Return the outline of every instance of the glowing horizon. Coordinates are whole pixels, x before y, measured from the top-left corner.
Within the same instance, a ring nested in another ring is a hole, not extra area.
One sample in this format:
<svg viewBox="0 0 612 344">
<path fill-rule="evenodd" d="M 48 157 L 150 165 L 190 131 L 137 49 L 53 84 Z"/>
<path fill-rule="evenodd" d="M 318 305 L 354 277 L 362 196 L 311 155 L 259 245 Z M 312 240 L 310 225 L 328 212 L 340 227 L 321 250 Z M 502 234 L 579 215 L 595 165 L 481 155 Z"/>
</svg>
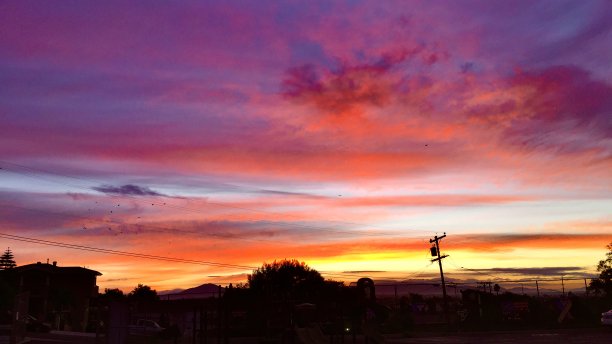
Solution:
<svg viewBox="0 0 612 344">
<path fill-rule="evenodd" d="M 436 266 L 429 266 L 429 237 L 447 232 L 442 249 L 452 257 L 446 268 L 450 277 L 479 278 L 478 269 L 513 276 L 591 275 L 612 239 L 612 55 L 612 3 L 596 0 L 579 2 L 537 1 L 496 2 L 482 1 L 313 1 L 291 4 L 230 4 L 223 2 L 140 3 L 110 2 L 43 3 L 24 1 L 0 4 L 0 72 L 4 80 L 0 96 L 0 233 L 131 252 L 253 267 L 279 259 L 299 259 L 333 279 L 354 280 L 360 271 L 384 280 L 436 275 Z M 160 291 L 212 283 L 244 282 L 248 270 L 145 260 L 2 239 L 2 250 L 10 246 L 19 265 L 50 259 L 62 266 L 86 266 L 104 274 L 97 280 L 100 288 L 131 289 L 140 282 Z"/>
</svg>

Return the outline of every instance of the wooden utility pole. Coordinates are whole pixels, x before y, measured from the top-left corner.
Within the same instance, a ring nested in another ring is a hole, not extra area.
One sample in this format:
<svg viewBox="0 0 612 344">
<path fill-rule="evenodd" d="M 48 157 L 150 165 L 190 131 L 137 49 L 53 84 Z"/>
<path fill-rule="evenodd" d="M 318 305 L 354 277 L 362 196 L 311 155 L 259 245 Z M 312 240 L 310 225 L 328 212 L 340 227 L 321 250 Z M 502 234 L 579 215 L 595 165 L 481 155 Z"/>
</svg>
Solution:
<svg viewBox="0 0 612 344">
<path fill-rule="evenodd" d="M 431 260 L 433 262 L 438 261 L 439 265 L 442 286 L 443 292 L 443 298 L 444 310 L 447 324 L 450 325 L 450 321 L 447 296 L 446 287 L 443 271 L 442 264 L 442 259 L 448 257 L 448 255 L 440 255 L 439 241 L 447 236 L 445 232 L 444 235 L 440 237 L 436 235 L 434 239 L 430 239 L 430 243 L 435 243 L 435 253 L 433 246 L 431 249 L 432 256 L 436 256 L 438 257 Z"/>
<path fill-rule="evenodd" d="M 589 292 L 587 284 L 587 280 L 585 277 L 584 281 L 585 289 L 585 295 L 589 296 L 587 295 L 589 295 Z"/>
<path fill-rule="evenodd" d="M 561 276 L 562 292 L 562 296 L 565 296 L 564 278 L 565 277 Z"/>
</svg>

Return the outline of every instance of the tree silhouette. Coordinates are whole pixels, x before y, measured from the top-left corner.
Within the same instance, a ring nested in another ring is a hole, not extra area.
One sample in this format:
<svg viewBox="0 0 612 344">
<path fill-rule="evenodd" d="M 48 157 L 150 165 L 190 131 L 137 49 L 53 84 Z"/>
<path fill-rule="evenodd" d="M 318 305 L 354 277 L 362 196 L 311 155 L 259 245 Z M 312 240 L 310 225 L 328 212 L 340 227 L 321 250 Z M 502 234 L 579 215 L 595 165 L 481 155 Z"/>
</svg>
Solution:
<svg viewBox="0 0 612 344">
<path fill-rule="evenodd" d="M 612 296 L 612 242 L 606 246 L 608 250 L 606 254 L 606 259 L 600 260 L 597 267 L 597 270 L 600 274 L 598 279 L 592 279 L 589 288 L 592 292 L 593 291 L 598 294 L 602 293 L 607 295 Z"/>
<path fill-rule="evenodd" d="M 105 292 L 99 296 L 106 301 L 121 301 L 125 299 L 126 297 L 122 290 L 115 288 L 111 289 L 107 288 L 103 291 Z"/>
<path fill-rule="evenodd" d="M 140 303 L 151 302 L 159 300 L 159 296 L 157 294 L 156 290 L 150 288 L 149 286 L 141 284 L 137 284 L 139 285 L 133 289 L 127 296 L 130 300 Z"/>
<path fill-rule="evenodd" d="M 293 259 L 289 260 L 274 261 L 273 263 L 264 263 L 262 267 L 254 270 L 252 274 L 248 276 L 248 285 L 251 290 L 269 297 L 296 298 L 306 298 L 317 294 L 325 284 L 324 279 L 317 270 L 312 269 L 303 262 Z"/>
<path fill-rule="evenodd" d="M 15 267 L 16 265 L 13 254 L 9 247 L 0 258 L 0 269 L 4 270 L 5 269 L 10 269 Z"/>
</svg>

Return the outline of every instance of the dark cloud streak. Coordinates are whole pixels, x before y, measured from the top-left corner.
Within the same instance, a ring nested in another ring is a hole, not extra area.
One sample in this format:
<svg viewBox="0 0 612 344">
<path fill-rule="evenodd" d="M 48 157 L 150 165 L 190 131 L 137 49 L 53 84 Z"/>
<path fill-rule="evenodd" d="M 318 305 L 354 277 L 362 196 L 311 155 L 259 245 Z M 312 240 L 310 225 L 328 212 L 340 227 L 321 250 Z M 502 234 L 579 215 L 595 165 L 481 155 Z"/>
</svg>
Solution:
<svg viewBox="0 0 612 344">
<path fill-rule="evenodd" d="M 571 266 L 566 267 L 547 267 L 525 268 L 498 268 L 476 269 L 470 269 L 467 271 L 473 272 L 477 272 L 491 274 L 507 274 L 527 276 L 550 276 L 573 275 L 577 274 L 581 275 L 586 269 L 583 267 Z"/>
<path fill-rule="evenodd" d="M 121 195 L 142 196 L 167 196 L 167 195 L 154 191 L 147 187 L 142 187 L 137 185 L 131 184 L 126 184 L 121 186 L 103 185 L 97 187 L 93 187 L 92 189 L 99 192 L 107 194 Z"/>
</svg>

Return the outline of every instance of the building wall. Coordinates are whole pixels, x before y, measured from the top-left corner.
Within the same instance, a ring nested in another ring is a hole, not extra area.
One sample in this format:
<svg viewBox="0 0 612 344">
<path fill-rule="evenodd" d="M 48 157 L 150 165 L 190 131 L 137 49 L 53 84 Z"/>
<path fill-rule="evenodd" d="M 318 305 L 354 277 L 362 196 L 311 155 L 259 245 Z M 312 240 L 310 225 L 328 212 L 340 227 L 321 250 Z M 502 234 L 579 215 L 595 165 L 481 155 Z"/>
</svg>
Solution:
<svg viewBox="0 0 612 344">
<path fill-rule="evenodd" d="M 85 331 L 88 320 L 88 312 L 91 299 L 97 295 L 96 276 L 100 274 L 96 271 L 74 267 L 59 267 L 48 264 L 32 264 L 26 266 L 18 267 L 20 278 L 20 291 L 30 291 L 29 313 L 39 319 L 51 323 L 52 327 L 60 330 Z"/>
</svg>

